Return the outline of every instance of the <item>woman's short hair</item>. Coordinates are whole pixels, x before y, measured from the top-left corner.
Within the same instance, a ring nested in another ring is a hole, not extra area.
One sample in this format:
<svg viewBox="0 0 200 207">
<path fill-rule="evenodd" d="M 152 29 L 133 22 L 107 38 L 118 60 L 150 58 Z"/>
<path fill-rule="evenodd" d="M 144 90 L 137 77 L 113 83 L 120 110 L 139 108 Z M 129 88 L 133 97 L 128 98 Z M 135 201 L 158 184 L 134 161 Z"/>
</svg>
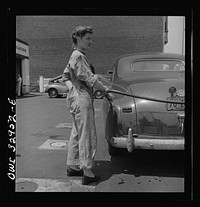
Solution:
<svg viewBox="0 0 200 207">
<path fill-rule="evenodd" d="M 92 34 L 93 32 L 93 31 L 92 27 L 88 26 L 80 26 L 76 27 L 74 31 L 73 31 L 71 35 L 72 41 L 74 45 L 77 45 L 77 37 L 83 38 L 81 37 L 86 36 L 84 35 L 88 33 Z"/>
</svg>

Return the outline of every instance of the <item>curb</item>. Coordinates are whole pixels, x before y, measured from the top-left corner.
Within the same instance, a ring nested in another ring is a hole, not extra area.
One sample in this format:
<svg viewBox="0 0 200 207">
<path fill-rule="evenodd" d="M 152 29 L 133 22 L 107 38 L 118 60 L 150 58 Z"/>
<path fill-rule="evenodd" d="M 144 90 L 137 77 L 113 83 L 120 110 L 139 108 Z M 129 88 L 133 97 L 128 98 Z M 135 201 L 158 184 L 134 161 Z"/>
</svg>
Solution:
<svg viewBox="0 0 200 207">
<path fill-rule="evenodd" d="M 15 191 L 18 192 L 95 192 L 95 190 L 96 186 L 92 185 L 82 185 L 81 183 L 81 179 L 72 179 L 60 180 L 52 179 L 34 178 L 18 178 L 15 182 Z"/>
</svg>

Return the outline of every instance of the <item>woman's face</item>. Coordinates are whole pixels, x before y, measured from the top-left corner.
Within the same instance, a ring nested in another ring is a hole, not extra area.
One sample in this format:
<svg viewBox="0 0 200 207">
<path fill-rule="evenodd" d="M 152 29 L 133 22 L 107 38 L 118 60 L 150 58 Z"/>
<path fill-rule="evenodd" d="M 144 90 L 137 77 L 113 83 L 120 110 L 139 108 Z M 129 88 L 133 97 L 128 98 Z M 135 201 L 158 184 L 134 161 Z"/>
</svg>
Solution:
<svg viewBox="0 0 200 207">
<path fill-rule="evenodd" d="M 77 47 L 80 49 L 85 51 L 90 50 L 93 42 L 92 41 L 92 34 L 88 33 L 86 33 L 85 36 L 81 37 L 83 38 L 78 37 L 77 40 Z"/>
</svg>

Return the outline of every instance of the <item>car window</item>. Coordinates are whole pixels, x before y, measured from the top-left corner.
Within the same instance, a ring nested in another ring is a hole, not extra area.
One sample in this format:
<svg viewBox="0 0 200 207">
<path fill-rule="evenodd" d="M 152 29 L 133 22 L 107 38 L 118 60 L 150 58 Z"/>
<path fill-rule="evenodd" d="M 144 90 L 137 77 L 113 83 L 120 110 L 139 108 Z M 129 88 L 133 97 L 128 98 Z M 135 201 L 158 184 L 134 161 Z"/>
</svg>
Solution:
<svg viewBox="0 0 200 207">
<path fill-rule="evenodd" d="M 63 81 L 63 79 L 62 78 L 57 81 L 60 83 L 64 82 Z"/>
<path fill-rule="evenodd" d="M 136 71 L 165 71 L 169 70 L 170 71 L 185 70 L 185 68 L 184 63 L 180 61 L 168 60 L 145 60 L 141 61 L 136 61 L 132 62 L 131 66 L 131 70 Z"/>
<path fill-rule="evenodd" d="M 62 77 L 61 79 L 57 79 L 50 82 L 58 83 L 62 83 L 63 82 Z"/>
<path fill-rule="evenodd" d="M 132 76 L 134 72 L 157 71 L 184 71 L 185 69 L 185 65 L 184 61 L 180 60 L 171 60 L 153 59 L 149 59 L 133 60 L 131 61 L 130 57 L 126 57 L 119 60 L 117 66 L 117 76 L 120 77 L 132 77 Z"/>
</svg>

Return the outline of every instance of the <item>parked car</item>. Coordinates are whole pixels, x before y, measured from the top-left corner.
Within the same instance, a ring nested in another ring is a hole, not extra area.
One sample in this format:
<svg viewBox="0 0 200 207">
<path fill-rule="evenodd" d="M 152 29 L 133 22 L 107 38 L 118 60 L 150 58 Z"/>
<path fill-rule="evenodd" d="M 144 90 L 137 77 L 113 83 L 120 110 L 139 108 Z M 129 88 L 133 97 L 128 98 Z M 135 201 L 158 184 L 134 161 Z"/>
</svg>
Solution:
<svg viewBox="0 0 200 207">
<path fill-rule="evenodd" d="M 185 89 L 184 85 L 185 75 L 185 65 L 184 56 L 176 54 L 162 53 L 143 53 L 141 54 L 130 54 L 118 57 L 115 62 L 112 72 L 112 86 L 113 90 L 120 91 L 122 94 L 113 93 L 114 98 L 104 97 L 103 106 L 103 121 L 105 133 L 105 137 L 107 141 L 109 154 L 114 155 L 121 152 L 121 148 L 127 148 L 130 153 L 135 149 L 170 150 L 184 150 L 184 127 L 185 107 L 184 103 L 185 99 Z M 140 96 L 140 98 L 132 97 L 123 94 L 126 94 Z M 159 102 L 159 100 L 164 101 L 168 101 L 168 103 Z M 169 103 L 170 101 L 180 103 Z"/>
<path fill-rule="evenodd" d="M 68 89 L 62 79 L 62 75 L 58 75 L 60 76 L 57 76 L 49 80 L 49 82 L 45 89 L 45 92 L 48 93 L 49 97 L 54 98 L 61 96 L 66 96 L 66 95 L 68 91 Z"/>
<path fill-rule="evenodd" d="M 49 80 L 49 82 L 45 89 L 45 92 L 48 93 L 49 97 L 54 98 L 62 96 L 66 97 L 65 96 L 67 95 L 68 89 L 66 85 L 65 84 L 62 79 L 62 75 L 59 75 Z M 93 95 L 95 99 L 101 99 L 103 98 L 103 94 L 102 91 L 94 89 Z M 100 78 L 107 79 L 105 80 L 109 81 L 108 75 L 104 75 L 97 74 Z"/>
</svg>

